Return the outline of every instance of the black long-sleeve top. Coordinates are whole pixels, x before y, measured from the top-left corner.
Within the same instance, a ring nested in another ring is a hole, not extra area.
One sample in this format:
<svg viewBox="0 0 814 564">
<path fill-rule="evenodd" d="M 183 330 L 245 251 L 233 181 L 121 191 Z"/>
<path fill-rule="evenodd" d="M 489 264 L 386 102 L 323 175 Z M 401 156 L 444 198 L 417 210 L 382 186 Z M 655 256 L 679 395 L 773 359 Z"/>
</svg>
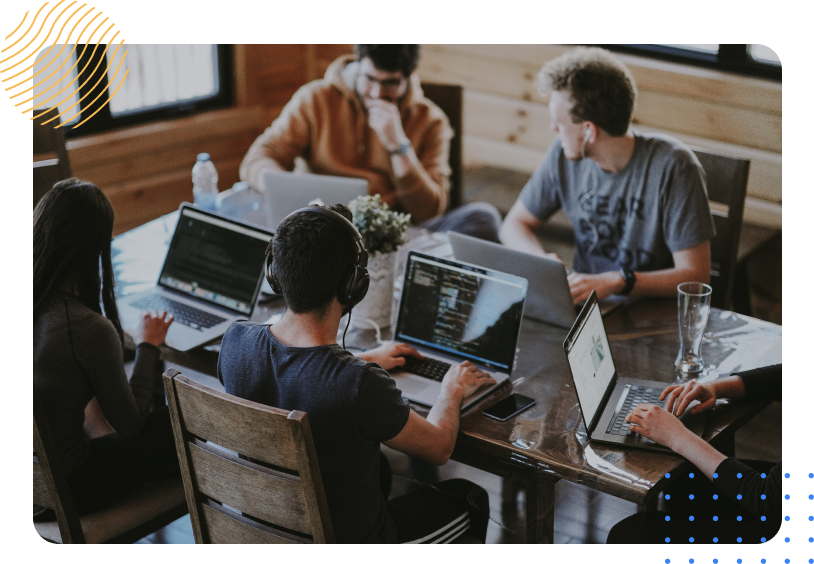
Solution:
<svg viewBox="0 0 814 564">
<path fill-rule="evenodd" d="M 781 480 L 782 476 L 781 461 L 764 476 L 732 457 L 722 461 L 716 470 L 718 477 L 712 479 L 715 486 L 736 502 L 760 518 L 765 516 L 766 523 L 780 525 L 781 507 Z M 782 396 L 782 365 L 775 365 L 736 374 L 742 379 L 745 390 L 744 400 L 770 399 L 774 401 L 780 401 Z"/>
</svg>

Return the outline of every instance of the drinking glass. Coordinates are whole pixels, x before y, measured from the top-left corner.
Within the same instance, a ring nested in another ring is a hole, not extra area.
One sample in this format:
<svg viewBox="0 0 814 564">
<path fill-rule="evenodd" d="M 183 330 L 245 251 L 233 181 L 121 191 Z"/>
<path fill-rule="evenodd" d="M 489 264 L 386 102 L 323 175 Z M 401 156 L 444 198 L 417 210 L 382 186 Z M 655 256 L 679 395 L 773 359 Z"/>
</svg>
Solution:
<svg viewBox="0 0 814 564">
<path fill-rule="evenodd" d="M 675 364 L 676 369 L 683 375 L 696 376 L 704 369 L 704 362 L 701 353 L 701 344 L 708 320 L 710 309 L 710 300 L 712 289 L 709 285 L 698 282 L 686 282 L 678 285 L 678 319 L 680 342 L 680 348 Z"/>
</svg>

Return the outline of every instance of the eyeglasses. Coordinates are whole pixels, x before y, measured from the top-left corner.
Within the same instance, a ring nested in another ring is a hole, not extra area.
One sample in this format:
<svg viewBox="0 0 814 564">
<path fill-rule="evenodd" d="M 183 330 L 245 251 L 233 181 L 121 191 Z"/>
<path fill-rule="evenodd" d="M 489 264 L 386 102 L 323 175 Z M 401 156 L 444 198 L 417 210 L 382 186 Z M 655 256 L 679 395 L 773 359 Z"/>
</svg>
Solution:
<svg viewBox="0 0 814 564">
<path fill-rule="evenodd" d="M 406 81 L 405 77 L 380 80 L 366 74 L 359 74 L 359 80 L 362 88 L 366 90 L 377 84 L 382 92 L 394 93 L 401 89 Z"/>
</svg>

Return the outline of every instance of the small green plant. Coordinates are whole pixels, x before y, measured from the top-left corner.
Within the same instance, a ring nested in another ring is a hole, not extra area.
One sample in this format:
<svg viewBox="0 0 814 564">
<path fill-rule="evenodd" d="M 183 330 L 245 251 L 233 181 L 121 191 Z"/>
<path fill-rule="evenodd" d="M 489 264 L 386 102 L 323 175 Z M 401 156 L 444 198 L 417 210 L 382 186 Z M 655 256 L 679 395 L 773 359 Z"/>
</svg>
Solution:
<svg viewBox="0 0 814 564">
<path fill-rule="evenodd" d="M 353 223 L 362 236 L 364 244 L 370 254 L 377 253 L 390 253 L 396 251 L 398 247 L 405 242 L 403 236 L 410 223 L 411 215 L 392 211 L 387 203 L 382 201 L 379 194 L 371 196 L 359 196 L 349 203 L 349 207 L 353 215 Z"/>
</svg>

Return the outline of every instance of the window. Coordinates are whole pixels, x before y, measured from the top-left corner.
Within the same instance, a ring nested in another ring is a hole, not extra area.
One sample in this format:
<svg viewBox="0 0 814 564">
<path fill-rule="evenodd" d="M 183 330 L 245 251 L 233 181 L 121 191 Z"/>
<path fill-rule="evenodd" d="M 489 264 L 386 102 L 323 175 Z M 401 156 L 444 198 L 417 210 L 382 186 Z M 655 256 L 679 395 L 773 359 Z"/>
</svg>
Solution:
<svg viewBox="0 0 814 564">
<path fill-rule="evenodd" d="M 767 46 L 756 44 L 614 44 L 601 46 L 611 50 L 633 54 L 648 56 L 675 62 L 690 64 L 748 75 L 781 80 L 782 76 L 781 62 L 773 50 Z"/>
<path fill-rule="evenodd" d="M 145 122 L 193 114 L 204 110 L 231 105 L 231 47 L 223 45 L 145 45 L 110 43 L 106 48 L 102 45 L 66 45 L 57 57 L 47 53 L 40 56 L 34 71 L 58 66 L 66 61 L 65 69 L 34 87 L 34 107 L 42 103 L 42 108 L 59 106 L 60 120 L 80 127 L 65 126 L 66 137 L 75 137 Z M 57 112 L 47 113 L 46 119 L 54 117 Z"/>
</svg>

